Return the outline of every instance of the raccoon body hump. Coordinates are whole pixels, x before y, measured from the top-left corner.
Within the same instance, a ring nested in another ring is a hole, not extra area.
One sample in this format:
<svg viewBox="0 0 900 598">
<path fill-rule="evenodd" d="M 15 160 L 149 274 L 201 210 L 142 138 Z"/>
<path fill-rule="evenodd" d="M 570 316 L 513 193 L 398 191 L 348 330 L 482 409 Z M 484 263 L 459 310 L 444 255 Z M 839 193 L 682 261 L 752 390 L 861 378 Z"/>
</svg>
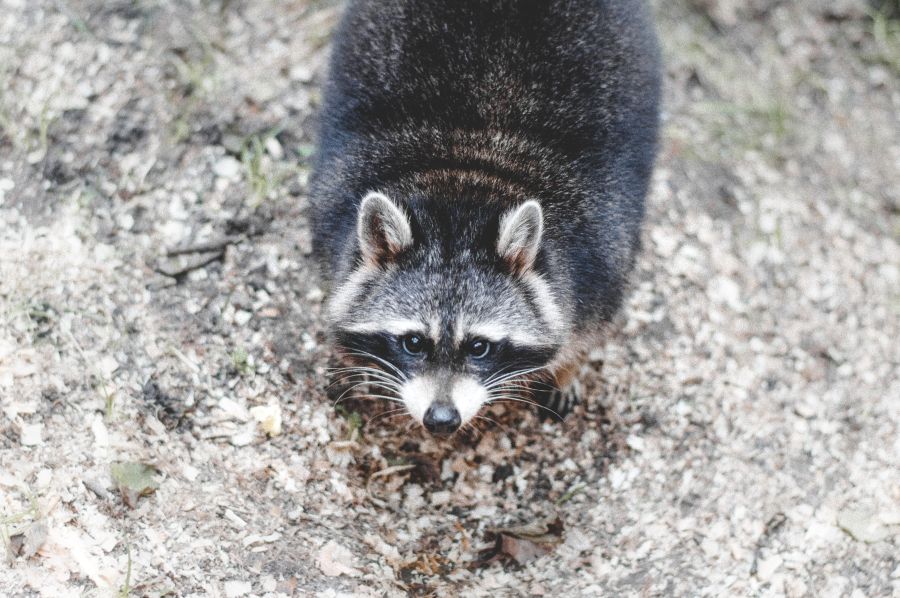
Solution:
<svg viewBox="0 0 900 598">
<path fill-rule="evenodd" d="M 536 402 L 558 414 L 577 394 L 572 375 L 586 341 L 604 327 L 619 305 L 638 245 L 643 206 L 655 152 L 660 84 L 657 46 L 650 18 L 642 0 L 351 0 L 336 32 L 321 116 L 319 145 L 310 190 L 315 252 L 330 287 L 325 311 L 335 349 L 349 364 L 339 371 L 366 377 L 379 395 L 400 401 L 408 413 L 434 434 L 452 433 L 475 417 L 482 406 L 531 392 Z"/>
<path fill-rule="evenodd" d="M 330 277 L 348 276 L 352 268 L 358 207 L 366 191 L 393 189 L 402 196 L 421 194 L 446 202 L 471 199 L 505 208 L 532 197 L 544 208 L 546 252 L 557 271 L 546 273 L 570 299 L 575 319 L 608 318 L 617 307 L 625 277 L 633 262 L 655 149 L 659 98 L 659 67 L 655 35 L 644 3 L 638 0 L 352 0 L 337 31 L 321 120 L 319 153 L 312 183 L 316 252 Z"/>
</svg>

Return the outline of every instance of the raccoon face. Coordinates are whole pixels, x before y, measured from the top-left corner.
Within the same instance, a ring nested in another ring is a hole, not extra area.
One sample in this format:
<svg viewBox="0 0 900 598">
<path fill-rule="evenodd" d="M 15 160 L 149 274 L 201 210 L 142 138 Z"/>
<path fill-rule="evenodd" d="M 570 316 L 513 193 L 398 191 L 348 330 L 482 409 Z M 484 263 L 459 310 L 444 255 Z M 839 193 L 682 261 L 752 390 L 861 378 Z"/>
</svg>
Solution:
<svg viewBox="0 0 900 598">
<path fill-rule="evenodd" d="M 369 193 L 360 204 L 357 227 L 357 263 L 355 271 L 334 292 L 327 307 L 338 351 L 357 366 L 353 374 L 367 372 L 374 396 L 400 402 L 407 412 L 434 434 L 450 434 L 473 419 L 484 404 L 494 401 L 522 400 L 531 379 L 554 357 L 569 329 L 558 297 L 537 270 L 543 232 L 543 212 L 537 201 L 528 201 L 502 214 L 487 204 L 411 200 L 402 208 L 384 194 Z"/>
</svg>

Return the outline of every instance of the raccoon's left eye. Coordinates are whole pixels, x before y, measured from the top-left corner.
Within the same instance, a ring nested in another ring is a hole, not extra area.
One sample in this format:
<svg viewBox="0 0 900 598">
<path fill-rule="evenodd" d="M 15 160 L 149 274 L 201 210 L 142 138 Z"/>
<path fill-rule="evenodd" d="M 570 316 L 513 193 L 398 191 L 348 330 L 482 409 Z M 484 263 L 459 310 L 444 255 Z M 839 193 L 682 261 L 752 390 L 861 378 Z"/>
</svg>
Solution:
<svg viewBox="0 0 900 598">
<path fill-rule="evenodd" d="M 466 348 L 467 351 L 470 356 L 475 359 L 482 359 L 488 356 L 491 352 L 493 347 L 489 341 L 482 339 L 476 339 L 469 342 Z"/>
</svg>

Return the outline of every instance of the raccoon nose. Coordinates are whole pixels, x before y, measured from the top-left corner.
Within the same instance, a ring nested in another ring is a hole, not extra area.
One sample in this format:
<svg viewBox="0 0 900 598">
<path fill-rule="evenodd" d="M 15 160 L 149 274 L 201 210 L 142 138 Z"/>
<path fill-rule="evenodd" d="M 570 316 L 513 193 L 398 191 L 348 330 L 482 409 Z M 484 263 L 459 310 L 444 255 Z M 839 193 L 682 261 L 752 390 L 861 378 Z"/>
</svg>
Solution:
<svg viewBox="0 0 900 598">
<path fill-rule="evenodd" d="M 427 410 L 423 419 L 423 424 L 428 431 L 433 434 L 449 434 L 455 431 L 460 427 L 461 419 L 459 412 L 454 406 L 446 403 L 433 403 Z"/>
</svg>

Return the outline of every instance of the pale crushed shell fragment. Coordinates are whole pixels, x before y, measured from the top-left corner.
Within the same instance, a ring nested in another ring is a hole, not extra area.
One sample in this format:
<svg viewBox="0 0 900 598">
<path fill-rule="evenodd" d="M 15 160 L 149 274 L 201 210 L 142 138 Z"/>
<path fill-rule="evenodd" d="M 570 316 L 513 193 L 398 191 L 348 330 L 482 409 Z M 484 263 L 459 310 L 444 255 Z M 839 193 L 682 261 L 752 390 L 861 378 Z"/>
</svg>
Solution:
<svg viewBox="0 0 900 598">
<path fill-rule="evenodd" d="M 251 415 L 265 433 L 270 436 L 279 436 L 282 432 L 282 414 L 280 405 L 276 404 L 271 404 L 267 405 L 251 407 L 250 412 Z"/>
<path fill-rule="evenodd" d="M 229 440 L 232 445 L 236 447 L 242 447 L 250 445 L 253 441 L 255 437 L 255 431 L 252 427 L 248 426 L 237 432 L 230 437 Z"/>
<path fill-rule="evenodd" d="M 102 416 L 97 413 L 91 424 L 91 430 L 94 437 L 94 444 L 95 448 L 100 449 L 108 448 L 109 444 L 109 433 Z"/>
<path fill-rule="evenodd" d="M 42 434 L 43 428 L 43 424 L 26 424 L 21 426 L 20 441 L 23 446 L 40 446 L 43 442 Z"/>
<path fill-rule="evenodd" d="M 110 378 L 115 371 L 121 366 L 114 357 L 107 355 L 100 359 L 97 364 L 97 368 L 104 378 Z"/>
<path fill-rule="evenodd" d="M 774 555 L 760 561 L 757 573 L 757 578 L 761 581 L 765 582 L 770 580 L 777 570 L 781 567 L 785 560 L 779 555 Z"/>
<path fill-rule="evenodd" d="M 251 593 L 252 589 L 252 585 L 250 581 L 233 580 L 224 582 L 224 589 L 225 595 L 229 598 L 239 598 Z"/>
<path fill-rule="evenodd" d="M 737 312 L 742 312 L 745 307 L 741 299 L 741 287 L 732 279 L 723 275 L 715 277 L 709 284 L 708 292 L 711 299 L 715 302 L 724 305 Z"/>
<path fill-rule="evenodd" d="M 259 544 L 268 544 L 276 542 L 282 538 L 282 534 L 278 532 L 275 532 L 266 536 L 252 534 L 247 536 L 242 540 L 242 544 L 245 548 Z"/>
<path fill-rule="evenodd" d="M 236 401 L 226 397 L 222 397 L 218 403 L 218 407 L 231 419 L 243 422 L 248 420 L 250 417 L 248 410 L 242 405 Z"/>
<path fill-rule="evenodd" d="M 837 515 L 837 524 L 853 538 L 859 541 L 867 543 L 875 543 L 886 539 L 892 535 L 892 531 L 884 518 L 877 513 L 868 511 L 845 510 Z"/>
</svg>

